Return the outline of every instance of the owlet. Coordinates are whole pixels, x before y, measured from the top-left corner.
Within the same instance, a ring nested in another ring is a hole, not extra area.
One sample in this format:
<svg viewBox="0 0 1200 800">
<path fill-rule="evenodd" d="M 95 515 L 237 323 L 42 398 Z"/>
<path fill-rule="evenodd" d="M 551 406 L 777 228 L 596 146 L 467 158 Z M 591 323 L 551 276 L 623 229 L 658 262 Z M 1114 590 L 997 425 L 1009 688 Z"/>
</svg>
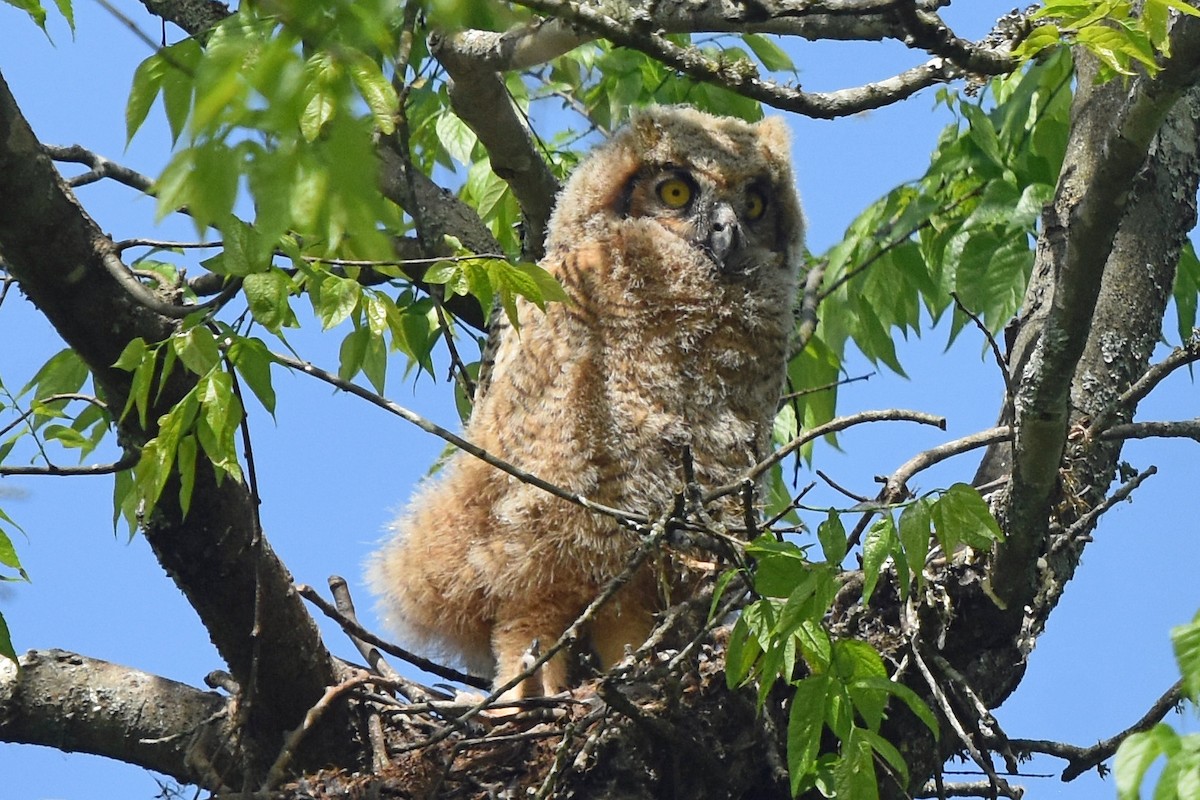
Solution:
<svg viewBox="0 0 1200 800">
<path fill-rule="evenodd" d="M 528 472 L 604 505 L 641 512 L 668 507 L 683 484 L 681 454 L 689 446 L 698 483 L 706 488 L 734 481 L 768 452 L 773 419 L 783 386 L 805 227 L 790 168 L 788 130 L 778 117 L 751 124 L 682 107 L 657 107 L 634 113 L 631 122 L 580 165 L 557 199 L 542 265 L 560 281 L 570 299 L 541 309 L 519 301 L 519 327 L 506 330 L 497 348 L 490 387 L 474 408 L 465 436 L 488 452 Z M 638 540 L 612 519 L 556 498 L 459 451 L 418 493 L 394 527 L 394 536 L 372 559 L 368 574 L 389 623 L 408 645 L 453 658 L 501 685 L 520 673 L 521 659 L 536 639 L 546 648 L 555 642 L 629 558 Z M 648 565 L 615 595 L 588 626 L 588 644 L 607 667 L 644 642 L 664 601 L 655 570 Z M 509 697 L 561 692 L 567 687 L 567 660 L 559 655 Z"/>
</svg>

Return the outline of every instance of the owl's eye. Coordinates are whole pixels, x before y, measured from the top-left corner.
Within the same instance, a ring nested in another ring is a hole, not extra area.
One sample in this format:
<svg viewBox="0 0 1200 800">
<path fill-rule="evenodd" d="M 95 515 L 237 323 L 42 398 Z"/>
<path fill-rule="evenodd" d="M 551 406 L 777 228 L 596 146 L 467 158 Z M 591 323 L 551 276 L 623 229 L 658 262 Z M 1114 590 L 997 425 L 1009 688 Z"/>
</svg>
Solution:
<svg viewBox="0 0 1200 800">
<path fill-rule="evenodd" d="M 668 208 L 677 209 L 685 207 L 692 200 L 693 192 L 692 186 L 682 178 L 672 177 L 660 182 L 656 189 L 659 198 Z"/>
<path fill-rule="evenodd" d="M 761 218 L 765 212 L 767 204 L 766 198 L 760 191 L 752 189 L 748 193 L 746 199 L 746 218 L 752 221 Z"/>
</svg>

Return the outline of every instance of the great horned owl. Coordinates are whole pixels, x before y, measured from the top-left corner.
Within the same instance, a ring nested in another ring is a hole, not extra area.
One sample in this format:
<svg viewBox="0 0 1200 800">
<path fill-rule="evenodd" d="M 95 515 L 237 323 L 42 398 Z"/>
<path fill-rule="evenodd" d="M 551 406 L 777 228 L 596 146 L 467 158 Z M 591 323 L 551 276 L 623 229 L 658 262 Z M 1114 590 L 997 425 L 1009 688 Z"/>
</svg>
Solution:
<svg viewBox="0 0 1200 800">
<path fill-rule="evenodd" d="M 682 485 L 681 454 L 689 446 L 698 484 L 709 487 L 733 481 L 765 454 L 784 377 L 803 242 L 803 221 L 790 167 L 788 131 L 780 118 L 751 124 L 682 107 L 657 107 L 634 113 L 632 121 L 579 166 L 557 200 L 542 265 L 561 282 L 570 300 L 540 309 L 520 301 L 519 327 L 506 331 L 497 351 L 489 388 L 476 405 L 465 435 L 478 446 L 526 471 L 604 505 L 639 511 L 667 507 Z M 630 557 L 637 540 L 611 519 L 547 494 L 460 451 L 419 493 L 394 527 L 394 537 L 373 557 L 368 574 L 390 624 L 408 643 L 460 659 L 469 669 L 492 674 L 497 687 L 516 676 L 532 641 L 553 644 Z M 646 640 L 662 601 L 654 571 L 647 567 L 619 592 L 590 624 L 589 643 L 606 667 Z M 567 688 L 567 660 L 558 656 L 509 696 L 556 693 Z"/>
</svg>

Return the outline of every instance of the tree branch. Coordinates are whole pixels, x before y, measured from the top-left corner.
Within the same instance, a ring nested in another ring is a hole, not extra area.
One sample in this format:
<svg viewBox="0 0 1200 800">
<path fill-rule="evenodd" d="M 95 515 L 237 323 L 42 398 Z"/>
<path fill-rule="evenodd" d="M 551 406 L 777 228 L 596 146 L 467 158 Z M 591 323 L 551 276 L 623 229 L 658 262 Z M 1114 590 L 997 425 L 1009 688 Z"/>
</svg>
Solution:
<svg viewBox="0 0 1200 800">
<path fill-rule="evenodd" d="M 1027 739 L 1009 739 L 1008 744 L 1017 751 L 1029 753 L 1041 753 L 1064 759 L 1069 762 L 1061 777 L 1064 782 L 1071 781 L 1091 769 L 1096 767 L 1115 753 L 1121 743 L 1132 734 L 1147 730 L 1161 721 L 1169 711 L 1182 701 L 1182 679 L 1167 690 L 1137 722 L 1115 735 L 1086 748 L 1052 741 Z"/>
<path fill-rule="evenodd" d="M 1013 476 L 1006 517 L 1008 538 L 998 548 L 992 586 L 1010 608 L 1022 608 L 1035 594 L 1034 562 L 1043 538 L 1067 435 L 1071 384 L 1088 339 L 1104 273 L 1118 228 L 1112 222 L 1124 217 L 1135 175 L 1143 166 L 1152 139 L 1200 65 L 1200 24 L 1190 17 L 1178 19 L 1171 33 L 1171 51 L 1175 54 L 1155 79 L 1141 76 L 1127 93 L 1117 82 L 1096 87 L 1093 75 L 1081 74 L 1067 153 L 1055 201 L 1045 212 L 1035 271 L 1049 270 L 1056 276 L 1044 323 L 1021 380 L 1016 401 Z M 1115 110 L 1099 100 L 1119 96 Z"/>
<path fill-rule="evenodd" d="M 475 133 L 487 151 L 493 171 L 509 184 L 522 210 L 526 226 L 526 257 L 536 262 L 542 255 L 547 226 L 559 185 L 536 147 L 530 131 L 518 115 L 500 75 L 485 65 L 485 59 L 473 48 L 482 43 L 489 51 L 496 45 L 495 41 L 466 32 L 447 36 L 434 33 L 429 38 L 430 52 L 445 68 L 452 80 L 449 90 L 452 109 Z M 538 28 L 552 33 L 563 29 L 562 24 L 552 21 Z M 540 54 L 523 47 L 519 51 L 522 58 Z M 553 42 L 552 50 L 570 41 L 568 36 L 565 42 Z M 516 59 L 517 47 L 514 43 L 509 58 Z"/>
<path fill-rule="evenodd" d="M 164 569 L 186 596 L 240 685 L 258 687 L 247 715 L 250 737 L 261 737 L 268 749 L 283 729 L 295 727 L 335 677 L 334 665 L 307 610 L 291 588 L 292 578 L 267 545 L 256 546 L 252 501 L 244 485 L 228 479 L 219 482 L 209 462 L 198 459 L 190 511 L 185 516 L 179 504 L 178 475 L 169 480 L 154 515 L 146 522 L 145 537 Z M 174 322 L 135 303 L 103 263 L 113 246 L 65 186 L 17 106 L 5 82 L 0 77 L 0 254 L 26 294 L 88 365 L 112 408 L 123 407 L 129 394 L 130 374 L 111 367 L 129 341 L 139 337 L 148 342 L 164 341 L 174 330 Z M 192 378 L 178 369 L 161 388 L 147 418 L 155 420 L 190 390 Z M 138 427 L 137 415 L 128 415 L 120 422 L 120 436 L 137 446 L 155 434 Z M 350 748 L 349 737 L 342 737 L 322 757 Z"/>
<path fill-rule="evenodd" d="M 849 115 L 895 103 L 926 87 L 947 81 L 958 73 L 959 69 L 945 59 L 937 58 L 887 79 L 861 86 L 828 93 L 807 93 L 795 87 L 760 78 L 754 65 L 744 61 L 709 58 L 696 48 L 676 45 L 659 32 L 656 17 L 639 18 L 635 10 L 633 20 L 617 20 L 593 6 L 571 0 L 520 0 L 520 4 L 546 15 L 568 20 L 621 46 L 638 50 L 689 77 L 720 86 L 773 107 L 815 118 L 826 119 Z M 693 21 L 689 30 L 699 30 L 699 26 Z"/>
<path fill-rule="evenodd" d="M 240 749 L 229 711 L 230 701 L 225 697 L 122 666 L 58 650 L 29 652 L 21 656 L 19 666 L 0 658 L 0 741 L 46 745 L 66 751 L 79 751 L 112 758 L 167 774 L 181 781 L 215 788 L 240 773 Z"/>
</svg>

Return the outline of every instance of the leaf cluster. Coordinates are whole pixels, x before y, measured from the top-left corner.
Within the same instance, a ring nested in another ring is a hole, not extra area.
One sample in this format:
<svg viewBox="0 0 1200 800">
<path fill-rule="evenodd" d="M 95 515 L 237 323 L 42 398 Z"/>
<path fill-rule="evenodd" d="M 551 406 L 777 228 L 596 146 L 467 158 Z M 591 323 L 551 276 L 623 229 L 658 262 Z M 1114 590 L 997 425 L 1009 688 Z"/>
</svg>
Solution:
<svg viewBox="0 0 1200 800">
<path fill-rule="evenodd" d="M 1063 43 L 1084 48 L 1102 63 L 1101 81 L 1117 76 L 1134 76 L 1136 65 L 1153 77 L 1161 67 L 1159 59 L 1171 56 L 1168 36 L 1172 12 L 1200 17 L 1200 8 L 1180 0 L 1147 0 L 1137 3 L 1126 0 L 1047 0 L 1029 19 L 1044 21 L 1032 30 L 1014 51 L 1014 56 L 1020 59 L 1030 59 Z"/>
</svg>

